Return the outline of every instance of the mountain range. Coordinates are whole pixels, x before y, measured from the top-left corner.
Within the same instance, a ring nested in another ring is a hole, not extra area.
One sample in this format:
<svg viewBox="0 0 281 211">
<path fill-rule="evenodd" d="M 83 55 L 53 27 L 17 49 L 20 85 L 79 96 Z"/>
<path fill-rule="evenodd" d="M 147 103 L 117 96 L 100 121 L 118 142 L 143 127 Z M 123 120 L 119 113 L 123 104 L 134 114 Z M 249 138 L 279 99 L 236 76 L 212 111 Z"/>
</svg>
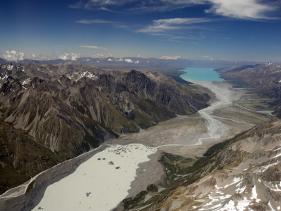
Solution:
<svg viewBox="0 0 281 211">
<path fill-rule="evenodd" d="M 192 114 L 207 106 L 210 98 L 206 90 L 191 84 L 178 82 L 168 76 L 157 72 L 121 71 L 107 71 L 88 65 L 64 64 L 23 64 L 8 63 L 0 65 L 0 95 L 1 127 L 6 128 L 1 135 L 1 150 L 0 154 L 1 160 L 0 193 L 21 183 L 37 173 L 59 162 L 76 156 L 98 146 L 106 140 L 117 138 L 119 134 L 135 132 L 176 116 Z M 19 134 L 14 142 L 12 134 Z M 9 178 L 13 174 L 13 180 Z"/>
<path fill-rule="evenodd" d="M 1 192 L 24 182 L 37 173 L 65 160 L 76 156 L 98 146 L 106 140 L 115 138 L 124 133 L 136 132 L 179 115 L 190 115 L 207 106 L 210 99 L 210 93 L 205 89 L 196 85 L 179 80 L 178 73 L 140 71 L 132 70 L 107 70 L 91 65 L 62 63 L 64 64 L 44 64 L 36 63 L 24 64 L 6 63 L 1 65 L 0 76 L 0 106 L 1 116 L 0 125 L 1 163 L 0 188 Z M 281 120 L 275 119 L 269 122 L 259 125 L 209 148 L 203 157 L 191 158 L 165 153 L 161 157 L 160 161 L 164 167 L 166 174 L 167 186 L 161 191 L 153 184 L 132 198 L 125 199 L 122 203 L 121 210 L 240 210 L 248 209 L 257 210 L 279 210 L 281 198 L 280 192 L 281 188 L 280 184 L 281 176 L 280 160 Z M 276 115 L 280 117 L 280 96 L 281 66 L 273 64 L 257 64 L 217 69 L 221 76 L 235 86 L 250 88 L 261 96 L 273 99 L 271 106 Z"/>
</svg>

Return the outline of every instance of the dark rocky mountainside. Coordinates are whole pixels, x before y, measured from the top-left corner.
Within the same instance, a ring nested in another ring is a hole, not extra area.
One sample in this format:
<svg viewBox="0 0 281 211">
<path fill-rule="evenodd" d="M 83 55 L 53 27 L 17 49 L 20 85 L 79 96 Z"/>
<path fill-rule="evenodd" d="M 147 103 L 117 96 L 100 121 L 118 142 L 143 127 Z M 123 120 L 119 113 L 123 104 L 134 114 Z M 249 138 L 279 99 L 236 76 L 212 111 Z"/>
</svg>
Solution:
<svg viewBox="0 0 281 211">
<path fill-rule="evenodd" d="M 48 167 L 56 162 L 76 156 L 97 146 L 107 139 L 117 137 L 119 133 L 137 132 L 141 128 L 146 128 L 178 115 L 191 114 L 208 105 L 209 97 L 205 90 L 192 85 L 183 85 L 160 73 L 140 72 L 132 70 L 127 72 L 119 71 L 105 71 L 84 65 L 55 65 L 33 64 L 20 65 L 12 64 L 3 64 L 0 70 L 0 98 L 1 122 L 10 126 L 13 130 L 24 131 L 31 141 L 27 142 L 27 148 L 33 151 L 35 156 L 47 155 L 44 159 L 52 161 L 32 170 L 27 175 L 32 176 L 37 172 Z M 15 168 L 15 160 L 20 159 L 13 151 L 17 149 L 26 150 L 15 143 L 6 152 L 13 161 L 4 163 L 10 168 Z M 23 151 L 21 159 L 31 163 L 33 157 L 26 156 Z M 24 166 L 29 165 L 21 165 L 17 170 L 19 177 L 23 171 L 27 171 Z M 28 147 L 29 143 L 39 150 L 32 150 L 32 146 Z M 0 173 L 7 171 L 2 168 Z M 60 159 L 55 159 L 55 154 Z M 8 137 L 6 142 L 12 139 Z M 21 178 L 18 182 L 22 182 Z"/>
<path fill-rule="evenodd" d="M 24 131 L 13 128 L 9 123 L 0 122 L 0 188 L 0 193 L 4 192 L 5 190 L 18 184 L 27 181 L 31 176 L 36 174 L 45 169 L 54 165 L 62 159 L 55 153 L 43 146 L 35 142 L 34 138 L 30 136 Z"/>
<path fill-rule="evenodd" d="M 273 99 L 274 100 L 272 106 L 274 107 L 275 113 L 278 117 L 281 117 L 281 65 L 269 64 L 263 65 L 249 65 L 227 70 L 222 70 L 220 71 L 223 78 L 234 82 L 240 85 L 245 86 L 256 89 L 257 93 Z"/>
<path fill-rule="evenodd" d="M 231 139 L 210 148 L 201 159 L 195 160 L 188 158 L 181 158 L 171 155 L 163 155 L 162 159 L 167 171 L 167 175 L 177 175 L 173 178 L 167 177 L 170 183 L 166 189 L 162 191 L 152 191 L 148 190 L 141 193 L 134 199 L 125 199 L 124 204 L 126 210 L 159 210 L 163 211 L 170 210 L 202 210 L 206 211 L 217 210 L 280 210 L 281 191 L 281 121 L 274 121 L 253 128 Z"/>
</svg>

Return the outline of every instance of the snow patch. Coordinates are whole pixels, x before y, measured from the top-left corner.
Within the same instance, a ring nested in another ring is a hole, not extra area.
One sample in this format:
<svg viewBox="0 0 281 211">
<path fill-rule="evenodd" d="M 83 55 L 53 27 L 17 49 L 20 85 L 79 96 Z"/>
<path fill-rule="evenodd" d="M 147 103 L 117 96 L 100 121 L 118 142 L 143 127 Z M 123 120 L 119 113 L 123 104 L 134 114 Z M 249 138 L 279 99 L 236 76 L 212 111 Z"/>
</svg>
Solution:
<svg viewBox="0 0 281 211">
<path fill-rule="evenodd" d="M 10 64 L 11 65 L 7 65 L 7 70 L 11 71 L 12 69 L 13 71 L 14 66 Z"/>
<path fill-rule="evenodd" d="M 252 194 L 251 199 L 257 201 L 255 202 L 260 202 L 261 201 L 258 197 L 256 188 L 256 184 L 252 189 Z"/>
<path fill-rule="evenodd" d="M 92 80 L 94 80 L 99 79 L 97 78 L 99 77 L 94 74 L 88 71 L 84 71 L 86 72 L 74 73 L 71 75 L 66 76 L 71 80 L 79 81 L 81 78 L 88 78 Z"/>
<path fill-rule="evenodd" d="M 22 82 L 23 87 L 24 85 L 28 85 L 31 81 L 31 80 L 32 79 L 28 78 L 26 79 Z"/>
</svg>

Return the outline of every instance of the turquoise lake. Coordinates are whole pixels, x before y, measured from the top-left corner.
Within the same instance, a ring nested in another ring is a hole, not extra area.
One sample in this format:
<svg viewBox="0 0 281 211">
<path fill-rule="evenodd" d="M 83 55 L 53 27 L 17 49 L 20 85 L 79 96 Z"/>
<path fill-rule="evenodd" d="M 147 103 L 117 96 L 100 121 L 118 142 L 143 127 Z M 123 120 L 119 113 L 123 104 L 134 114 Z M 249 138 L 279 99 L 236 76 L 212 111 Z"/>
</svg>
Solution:
<svg viewBox="0 0 281 211">
<path fill-rule="evenodd" d="M 188 67 L 183 70 L 185 73 L 184 72 L 181 76 L 181 78 L 187 81 L 189 80 L 192 81 L 223 81 L 223 80 L 220 76 L 214 69 L 215 68 L 204 68 L 192 67 Z"/>
</svg>

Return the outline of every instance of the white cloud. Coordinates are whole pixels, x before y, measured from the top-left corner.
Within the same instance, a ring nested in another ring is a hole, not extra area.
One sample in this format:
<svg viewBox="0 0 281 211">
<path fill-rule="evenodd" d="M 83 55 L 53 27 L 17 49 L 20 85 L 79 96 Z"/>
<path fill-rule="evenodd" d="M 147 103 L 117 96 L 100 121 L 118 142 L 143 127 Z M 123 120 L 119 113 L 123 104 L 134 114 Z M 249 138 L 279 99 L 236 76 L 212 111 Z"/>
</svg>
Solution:
<svg viewBox="0 0 281 211">
<path fill-rule="evenodd" d="M 185 6 L 191 5 L 195 3 L 198 4 L 204 0 L 148 0 L 144 1 L 136 0 L 80 0 L 76 3 L 69 6 L 72 8 L 95 9 L 96 9 L 108 11 L 118 11 L 118 9 L 122 8 L 122 7 L 127 9 L 124 10 L 135 11 L 156 11 L 154 10 L 161 11 L 172 10 L 178 8 L 187 7 Z"/>
<path fill-rule="evenodd" d="M 99 19 L 83 19 L 81 20 L 77 20 L 76 23 L 85 24 L 89 24 L 87 25 L 94 24 L 113 24 L 117 22 L 107 20 Z"/>
<path fill-rule="evenodd" d="M 9 61 L 20 61 L 24 59 L 24 54 L 25 56 L 24 52 L 22 52 L 14 50 L 7 50 L 3 55 L 4 58 Z"/>
<path fill-rule="evenodd" d="M 171 18 L 169 19 L 162 19 L 154 20 L 152 24 L 147 26 L 143 28 L 138 30 L 138 32 L 149 33 L 157 33 L 167 31 L 180 29 L 189 25 L 204 23 L 209 22 L 210 20 L 203 18 Z"/>
<path fill-rule="evenodd" d="M 183 57 L 179 56 L 161 56 L 160 59 L 165 60 L 177 60 Z"/>
<path fill-rule="evenodd" d="M 268 5 L 261 3 L 256 0 L 209 0 L 213 5 L 211 9 L 207 11 L 210 11 L 219 15 L 235 18 L 244 19 L 264 19 L 268 18 L 267 13 L 274 10 L 273 6 L 268 4 Z"/>
<path fill-rule="evenodd" d="M 95 49 L 100 49 L 100 47 L 95 45 L 81 45 L 80 48 L 84 48 Z"/>
<path fill-rule="evenodd" d="M 133 63 L 133 60 L 129 58 L 125 58 L 124 61 L 128 63 Z"/>
<path fill-rule="evenodd" d="M 95 45 L 81 45 L 80 48 L 88 49 L 89 50 L 94 52 L 95 53 L 97 54 L 93 55 L 95 57 L 102 58 L 107 57 L 111 57 L 112 55 L 112 54 L 107 48 Z"/>
<path fill-rule="evenodd" d="M 81 45 L 80 48 L 92 49 L 101 50 L 105 50 L 106 52 L 107 49 L 103 47 L 95 45 Z"/>
<path fill-rule="evenodd" d="M 106 24 L 104 25 L 107 25 L 112 26 L 118 28 L 127 28 L 128 26 L 122 23 L 115 21 L 106 20 L 100 19 L 81 19 L 83 20 L 79 20 L 75 21 L 75 23 L 87 25 Z"/>
<path fill-rule="evenodd" d="M 276 9 L 272 3 L 272 1 L 258 0 L 149 0 L 145 1 L 133 0 L 81 0 L 72 6 L 72 8 L 97 9 L 101 10 L 118 11 L 123 10 L 136 12 L 135 11 L 149 12 L 152 11 L 168 11 L 177 9 L 184 8 L 195 5 L 200 5 L 204 4 L 209 6 L 211 8 L 205 11 L 211 12 L 219 15 L 229 17 L 243 19 L 264 19 L 268 18 L 268 12 L 272 11 Z M 92 24 L 84 20 L 79 22 L 86 24 Z M 95 23 L 101 23 L 104 21 L 96 20 Z"/>
<path fill-rule="evenodd" d="M 80 59 L 80 55 L 75 53 L 71 53 L 73 52 L 69 53 L 65 53 L 59 57 L 59 58 L 63 60 L 67 60 L 76 61 L 79 57 Z"/>
</svg>

